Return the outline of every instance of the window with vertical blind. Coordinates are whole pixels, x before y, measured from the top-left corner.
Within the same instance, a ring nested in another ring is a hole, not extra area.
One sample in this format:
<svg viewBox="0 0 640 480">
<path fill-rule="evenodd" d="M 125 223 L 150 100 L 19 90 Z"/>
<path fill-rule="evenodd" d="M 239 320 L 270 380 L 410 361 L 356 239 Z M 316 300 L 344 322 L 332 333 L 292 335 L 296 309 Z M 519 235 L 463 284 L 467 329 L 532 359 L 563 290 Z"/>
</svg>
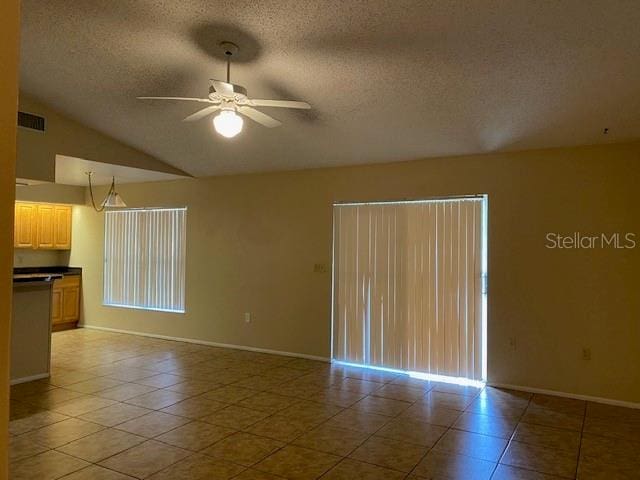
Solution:
<svg viewBox="0 0 640 480">
<path fill-rule="evenodd" d="M 185 311 L 185 267 L 186 245 L 186 208 L 156 208 L 152 209 L 132 209 L 114 210 L 105 212 L 104 287 L 104 305 L 182 313 Z"/>
<path fill-rule="evenodd" d="M 333 356 L 336 360 L 373 366 L 481 380 L 485 371 L 484 358 L 485 342 L 483 281 L 486 264 L 484 240 L 485 197 L 466 198 L 412 202 L 355 204 L 337 204 L 334 208 L 334 257 Z"/>
</svg>

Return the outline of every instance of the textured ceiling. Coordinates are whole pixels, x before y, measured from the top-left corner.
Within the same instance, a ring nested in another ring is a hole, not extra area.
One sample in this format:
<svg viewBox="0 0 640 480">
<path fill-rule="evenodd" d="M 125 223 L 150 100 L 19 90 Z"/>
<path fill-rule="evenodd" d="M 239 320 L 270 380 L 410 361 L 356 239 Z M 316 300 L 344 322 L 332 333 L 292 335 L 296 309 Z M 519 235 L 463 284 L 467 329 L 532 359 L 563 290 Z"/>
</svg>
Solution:
<svg viewBox="0 0 640 480">
<path fill-rule="evenodd" d="M 396 161 L 435 156 L 609 142 L 640 138 L 640 9 L 637 1 L 547 1 L 513 0 L 492 1 L 312 0 L 280 1 L 121 0 L 113 2 L 89 0 L 23 0 L 21 88 L 63 113 L 192 174 L 203 175 Z M 209 120 L 188 124 L 180 120 L 198 108 L 197 104 L 147 103 L 134 99 L 138 95 L 207 96 L 207 78 L 224 78 L 224 63 L 218 57 L 216 42 L 227 39 L 241 45 L 239 62 L 232 70 L 232 81 L 245 86 L 253 98 L 279 98 L 309 101 L 313 111 L 263 110 L 284 122 L 280 128 L 266 129 L 246 119 L 244 132 L 231 141 L 214 134 Z"/>
</svg>

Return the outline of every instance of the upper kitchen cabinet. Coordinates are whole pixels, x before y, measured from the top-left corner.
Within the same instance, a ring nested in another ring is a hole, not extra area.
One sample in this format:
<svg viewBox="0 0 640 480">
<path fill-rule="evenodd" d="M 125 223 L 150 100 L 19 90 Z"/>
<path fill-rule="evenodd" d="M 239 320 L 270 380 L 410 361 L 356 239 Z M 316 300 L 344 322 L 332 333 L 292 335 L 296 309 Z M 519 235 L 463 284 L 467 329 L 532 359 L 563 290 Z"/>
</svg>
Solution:
<svg viewBox="0 0 640 480">
<path fill-rule="evenodd" d="M 17 248 L 35 248 L 36 244 L 36 217 L 37 205 L 29 203 L 20 203 L 16 202 L 15 207 L 14 245 Z"/>
<path fill-rule="evenodd" d="M 19 248 L 24 248 L 58 250 L 69 250 L 71 246 L 71 217 L 72 207 L 65 205 L 43 204 L 16 202 L 15 217 L 15 236 L 14 247 Z"/>
<path fill-rule="evenodd" d="M 54 208 L 54 249 L 67 250 L 71 249 L 72 212 L 72 207 L 65 205 L 56 205 Z"/>
<path fill-rule="evenodd" d="M 55 249 L 54 234 L 56 228 L 54 225 L 54 206 L 52 205 L 38 204 L 36 210 L 36 216 L 35 216 L 37 224 L 35 229 L 36 235 L 36 248 L 41 249 Z"/>
</svg>

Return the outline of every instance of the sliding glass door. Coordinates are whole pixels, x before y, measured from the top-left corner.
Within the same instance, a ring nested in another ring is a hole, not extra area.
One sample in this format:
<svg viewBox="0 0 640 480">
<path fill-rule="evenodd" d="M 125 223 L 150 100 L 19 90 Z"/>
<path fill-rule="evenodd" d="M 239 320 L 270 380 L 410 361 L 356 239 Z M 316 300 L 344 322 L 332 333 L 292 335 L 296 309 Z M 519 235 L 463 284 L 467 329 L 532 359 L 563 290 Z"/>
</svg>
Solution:
<svg viewBox="0 0 640 480">
<path fill-rule="evenodd" d="M 334 208 L 334 253 L 333 358 L 345 362 L 479 380 L 485 377 L 485 338 L 483 285 L 486 267 L 484 221 L 486 210 L 486 197 L 464 198 L 426 201 L 355 204 L 337 204 Z"/>
</svg>

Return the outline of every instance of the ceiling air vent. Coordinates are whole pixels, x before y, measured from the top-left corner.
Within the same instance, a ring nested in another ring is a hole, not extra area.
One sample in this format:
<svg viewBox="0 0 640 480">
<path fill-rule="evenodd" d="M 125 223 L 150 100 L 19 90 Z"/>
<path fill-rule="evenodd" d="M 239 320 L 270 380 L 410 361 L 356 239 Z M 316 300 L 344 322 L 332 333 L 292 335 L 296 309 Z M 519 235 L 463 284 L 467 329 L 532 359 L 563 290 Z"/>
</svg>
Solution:
<svg viewBox="0 0 640 480">
<path fill-rule="evenodd" d="M 45 131 L 45 118 L 43 117 L 28 113 L 19 111 L 18 114 L 18 126 L 32 130 L 43 132 Z"/>
</svg>

